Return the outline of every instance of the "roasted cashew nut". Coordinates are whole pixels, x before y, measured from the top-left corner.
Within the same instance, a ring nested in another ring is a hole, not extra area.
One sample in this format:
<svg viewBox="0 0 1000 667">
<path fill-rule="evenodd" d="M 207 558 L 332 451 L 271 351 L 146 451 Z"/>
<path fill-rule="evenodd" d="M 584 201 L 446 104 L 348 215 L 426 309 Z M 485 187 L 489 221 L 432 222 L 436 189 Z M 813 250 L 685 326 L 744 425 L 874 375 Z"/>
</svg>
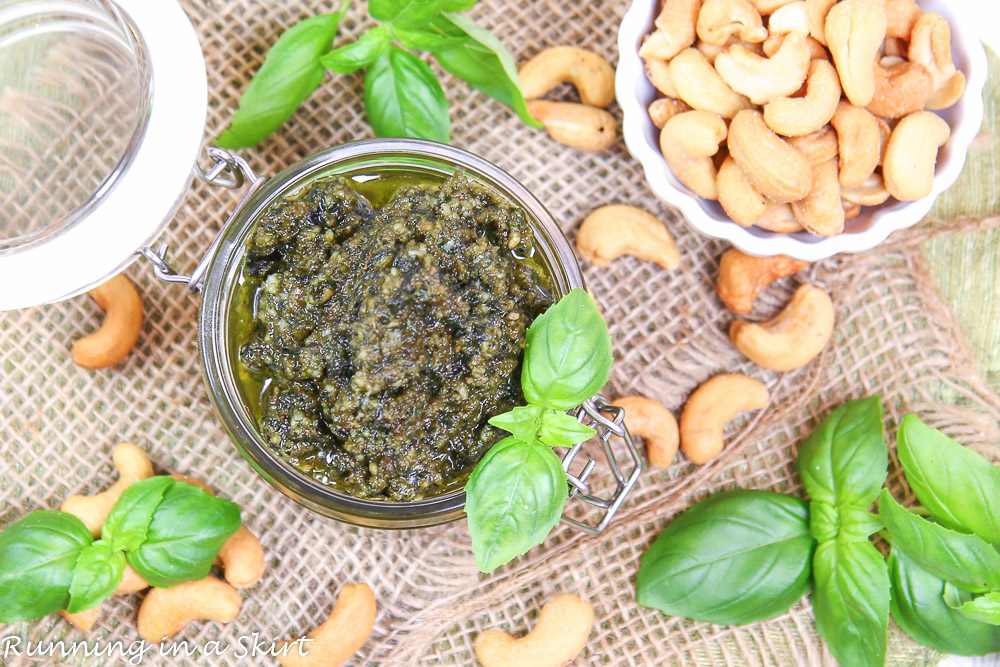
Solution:
<svg viewBox="0 0 1000 667">
<path fill-rule="evenodd" d="M 761 114 L 755 111 L 746 110 L 738 113 L 729 127 L 728 147 L 732 156 L 747 175 L 750 181 L 760 193 L 778 202 L 797 201 L 809 194 L 812 189 L 812 168 L 806 156 L 776 134 L 766 125 Z"/>
<path fill-rule="evenodd" d="M 582 103 L 599 107 L 606 107 L 614 98 L 614 70 L 604 58 L 589 50 L 572 46 L 564 46 L 545 49 L 525 63 L 519 70 L 519 76 L 524 98 L 528 100 L 540 98 L 562 83 L 570 83 L 577 89 Z"/>
<path fill-rule="evenodd" d="M 133 348 L 141 332 L 143 317 L 142 303 L 136 288 L 128 278 L 119 274 L 88 293 L 105 313 L 105 319 L 102 325 L 95 333 L 80 339 L 72 347 L 71 358 L 75 364 L 86 369 L 96 370 L 114 366 L 121 362 Z"/>
<path fill-rule="evenodd" d="M 839 0 L 805 0 L 809 25 L 809 32 L 810 36 L 822 45 L 827 47 L 827 41 L 825 33 L 826 20 L 830 10 Z"/>
<path fill-rule="evenodd" d="M 542 608 L 534 628 L 519 640 L 498 629 L 489 629 L 480 634 L 475 641 L 476 655 L 483 667 L 559 667 L 569 664 L 579 653 L 585 645 L 593 626 L 594 617 L 591 605 L 575 595 L 561 594 L 546 603 Z"/>
<path fill-rule="evenodd" d="M 828 125 L 812 133 L 799 137 L 789 138 L 789 143 L 803 154 L 812 165 L 826 162 L 837 157 L 839 153 L 838 138 L 832 127 Z"/>
<path fill-rule="evenodd" d="M 528 112 L 537 120 L 542 123 L 550 136 L 557 141 L 571 147 L 590 152 L 597 152 L 608 148 L 618 138 L 614 119 L 607 111 L 591 106 L 574 103 L 543 100 L 527 101 Z"/>
<path fill-rule="evenodd" d="M 766 230 L 779 233 L 792 233 L 802 231 L 803 227 L 798 221 L 789 203 L 779 203 L 768 200 L 766 204 L 764 212 L 755 220 L 754 225 Z"/>
<path fill-rule="evenodd" d="M 879 0 L 843 0 L 832 7 L 827 16 L 825 26 L 826 42 L 835 62 L 844 92 L 850 102 L 859 107 L 866 107 L 872 100 L 875 93 L 874 64 L 886 36 L 886 14 L 884 6 Z"/>
<path fill-rule="evenodd" d="M 931 74 L 933 81 L 933 91 L 937 91 L 953 77 L 957 71 L 951 55 L 951 31 L 948 22 L 939 14 L 931 12 L 923 14 L 915 23 L 910 36 L 910 42 L 908 55 L 911 62 L 921 65 Z"/>
<path fill-rule="evenodd" d="M 604 267 L 620 255 L 630 255 L 643 260 L 653 261 L 665 269 L 673 269 L 680 265 L 680 253 L 673 239 L 662 222 L 647 212 L 632 206 L 618 205 L 607 205 L 598 208 L 586 217 L 581 226 L 577 238 L 577 248 L 583 258 L 598 267 Z"/>
<path fill-rule="evenodd" d="M 810 16 L 807 3 L 803 0 L 789 3 L 778 9 L 770 16 L 767 29 L 771 36 L 780 36 L 795 32 L 805 35 L 809 35 L 810 29 Z"/>
<path fill-rule="evenodd" d="M 660 98 L 651 103 L 648 110 L 651 120 L 658 129 L 662 129 L 670 118 L 681 113 L 692 110 L 689 106 L 681 100 L 667 97 Z"/>
<path fill-rule="evenodd" d="M 850 188 L 841 188 L 841 197 L 846 201 L 861 206 L 877 206 L 887 201 L 890 195 L 884 184 L 882 176 L 876 172 L 860 185 Z"/>
<path fill-rule="evenodd" d="M 804 229 L 817 236 L 828 237 L 840 234 L 844 229 L 846 217 L 841 201 L 841 187 L 838 176 L 838 160 L 833 160 L 813 166 L 813 187 L 810 193 L 800 201 L 791 203 L 792 210 Z"/>
<path fill-rule="evenodd" d="M 921 16 L 923 12 L 914 0 L 885 0 L 885 6 L 887 21 L 887 37 L 905 40 L 909 40 L 914 26 Z"/>
<path fill-rule="evenodd" d="M 863 183 L 873 174 L 881 159 L 882 136 L 878 121 L 870 112 L 843 101 L 839 106 L 831 122 L 837 133 L 840 163 L 839 183 L 844 187 L 856 187 Z"/>
<path fill-rule="evenodd" d="M 718 295 L 726 307 L 735 314 L 744 315 L 752 312 L 756 298 L 761 291 L 776 281 L 794 274 L 808 266 L 807 262 L 796 260 L 783 255 L 767 257 L 755 257 L 744 253 L 736 249 L 730 249 L 721 257 L 717 287 Z"/>
<path fill-rule="evenodd" d="M 752 5 L 757 9 L 761 16 L 769 16 L 782 7 L 788 5 L 795 0 L 750 0 Z"/>
<path fill-rule="evenodd" d="M 750 108 L 750 101 L 745 97 L 737 93 L 722 79 L 717 71 L 702 53 L 696 49 L 690 48 L 678 54 L 669 64 L 672 81 L 680 98 L 694 109 L 714 113 L 724 118 L 732 118 L 741 110 Z"/>
<path fill-rule="evenodd" d="M 336 667 L 351 658 L 367 640 L 374 626 L 377 609 L 375 598 L 368 584 L 360 583 L 343 587 L 339 593 L 335 607 L 326 621 L 305 636 L 306 642 L 301 638 L 280 643 L 278 648 L 284 652 L 278 655 L 278 662 L 284 667 Z"/>
<path fill-rule="evenodd" d="M 679 98 L 679 93 L 673 81 L 668 61 L 654 58 L 644 58 L 644 68 L 647 78 L 658 91 L 669 98 Z"/>
<path fill-rule="evenodd" d="M 924 108 L 930 110 L 939 110 L 948 108 L 957 103 L 964 93 L 966 85 L 966 79 L 964 74 L 957 70 L 954 75 L 930 96 Z"/>
<path fill-rule="evenodd" d="M 741 411 L 764 409 L 770 400 L 766 386 L 756 380 L 740 374 L 722 374 L 712 378 L 700 386 L 693 392 L 683 410 L 679 426 L 682 451 L 691 462 L 697 464 L 707 463 L 719 454 L 724 446 L 723 427 Z"/>
<path fill-rule="evenodd" d="M 767 199 L 756 190 L 743 170 L 730 155 L 718 169 L 717 180 L 718 200 L 729 217 L 738 224 L 744 227 L 753 226 L 756 222 L 766 211 Z"/>
<path fill-rule="evenodd" d="M 765 105 L 773 98 L 790 96 L 797 91 L 805 80 L 809 70 L 811 54 L 806 35 L 791 32 L 783 41 L 777 52 L 770 58 L 759 56 L 741 45 L 735 45 L 716 58 L 714 67 L 724 82 L 734 91 L 747 97 L 755 104 Z"/>
<path fill-rule="evenodd" d="M 120 443 L 112 450 L 112 460 L 119 473 L 119 480 L 107 490 L 92 496 L 72 495 L 66 498 L 59 509 L 79 517 L 95 538 L 100 536 L 102 527 L 106 518 L 124 490 L 133 483 L 153 476 L 152 466 L 146 454 L 136 445 L 129 443 Z"/>
<path fill-rule="evenodd" d="M 758 324 L 736 320 L 731 326 L 730 337 L 735 347 L 758 366 L 779 372 L 789 371 L 802 367 L 817 357 L 831 339 L 834 321 L 834 312 L 832 302 L 828 294 L 820 288 L 810 285 L 803 285 L 797 290 L 788 306 L 776 317 L 769 322 Z"/>
<path fill-rule="evenodd" d="M 242 599 L 238 591 L 228 584 L 212 576 L 200 580 L 184 583 L 168 588 L 153 588 L 144 599 L 139 609 L 137 626 L 138 634 L 143 640 L 153 643 L 158 643 L 179 632 L 190 622 L 196 620 L 209 620 L 224 623 L 233 621 L 241 609 Z"/>
<path fill-rule="evenodd" d="M 717 171 L 712 156 L 718 152 L 719 146 L 726 136 L 726 124 L 718 115 L 708 112 L 695 110 L 679 114 L 671 118 L 661 131 L 659 143 L 661 151 L 670 170 L 681 183 L 703 198 L 714 200 L 718 198 L 717 183 Z"/>
<path fill-rule="evenodd" d="M 826 60 L 813 60 L 810 64 L 807 79 L 807 93 L 802 97 L 778 97 L 771 100 L 764 108 L 764 122 L 776 133 L 788 137 L 808 135 L 820 129 L 829 123 L 837 110 L 841 97 L 841 89 L 838 75 L 834 67 Z"/>
<path fill-rule="evenodd" d="M 696 25 L 696 31 L 699 39 L 708 44 L 716 46 L 724 46 L 734 35 L 744 42 L 753 43 L 763 42 L 768 37 L 768 30 L 764 28 L 760 14 L 748 0 L 704 0 Z"/>
<path fill-rule="evenodd" d="M 696 35 L 696 25 L 701 6 L 701 0 L 664 0 L 659 14 L 655 20 L 656 30 L 650 38 L 644 42 L 640 50 L 640 55 L 645 58 L 652 57 L 669 60 L 694 43 Z"/>
<path fill-rule="evenodd" d="M 932 112 L 920 111 L 901 120 L 893 131 L 887 147 L 883 165 L 883 174 L 886 188 L 892 196 L 901 201 L 912 201 L 928 196 L 932 192 L 938 149 L 947 142 L 951 131 L 948 123 Z"/>
<path fill-rule="evenodd" d="M 639 436 L 643 438 L 649 463 L 654 469 L 667 469 L 671 464 L 679 448 L 679 434 L 677 422 L 672 413 L 660 402 L 641 396 L 619 397 L 614 403 L 625 411 L 625 420 L 631 434 Z"/>
<path fill-rule="evenodd" d="M 897 119 L 924 108 L 933 91 L 933 77 L 922 65 L 904 61 L 887 67 L 882 64 L 875 64 L 875 96 L 866 108 L 874 115 L 884 118 Z"/>
</svg>

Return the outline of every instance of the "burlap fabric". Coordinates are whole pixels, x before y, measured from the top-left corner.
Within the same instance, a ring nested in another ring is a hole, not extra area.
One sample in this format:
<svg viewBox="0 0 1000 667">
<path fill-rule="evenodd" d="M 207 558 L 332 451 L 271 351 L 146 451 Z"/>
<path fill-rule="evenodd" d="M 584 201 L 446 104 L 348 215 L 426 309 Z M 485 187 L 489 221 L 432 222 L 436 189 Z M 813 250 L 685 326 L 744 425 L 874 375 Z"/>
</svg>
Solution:
<svg viewBox="0 0 1000 667">
<path fill-rule="evenodd" d="M 793 665 L 831 662 L 817 636 L 810 609 L 804 600 L 773 621 L 729 629 L 665 616 L 635 604 L 634 581 L 640 555 L 674 515 L 711 492 L 739 486 L 803 493 L 792 464 L 797 445 L 827 411 L 845 400 L 875 393 L 883 395 L 891 424 L 910 411 L 984 453 L 1000 440 L 1000 401 L 983 382 L 958 329 L 930 279 L 918 246 L 930 236 L 1000 225 L 1000 219 L 923 225 L 864 255 L 838 258 L 812 266 L 800 277 L 828 288 L 836 303 L 838 324 L 834 341 L 814 364 L 781 376 L 754 367 L 730 346 L 726 332 L 731 317 L 714 296 L 714 280 L 723 244 L 699 236 L 648 191 L 639 168 L 620 144 L 599 155 L 581 154 L 519 124 L 507 109 L 445 76 L 454 119 L 454 141 L 507 169 L 543 200 L 572 238 L 577 222 L 594 207 L 608 203 L 632 203 L 659 214 L 676 236 L 685 259 L 676 272 L 625 257 L 606 269 L 583 268 L 614 336 L 616 361 L 608 394 L 642 393 L 678 410 L 694 386 L 720 371 L 744 372 L 766 382 L 774 399 L 769 409 L 734 423 L 724 455 L 703 468 L 680 462 L 667 472 L 645 472 L 627 505 L 604 534 L 592 538 L 561 525 L 544 545 L 486 577 L 476 573 L 464 522 L 419 531 L 389 532 L 352 528 L 314 515 L 272 489 L 250 470 L 224 435 L 206 397 L 196 345 L 197 296 L 157 282 L 146 264 L 128 271 L 142 291 L 148 319 L 137 349 L 121 367 L 97 373 L 77 369 L 69 359 L 70 343 L 99 325 L 98 308 L 87 298 L 0 316 L 0 423 L 4 452 L 0 465 L 0 526 L 38 508 L 56 508 L 69 493 L 93 493 L 114 481 L 109 451 L 116 442 L 130 440 L 146 448 L 160 471 L 195 474 L 244 507 L 244 518 L 269 555 L 263 582 L 246 592 L 243 610 L 234 624 L 195 623 L 180 636 L 196 647 L 213 639 L 232 644 L 256 631 L 262 639 L 294 637 L 326 619 L 341 584 L 367 581 L 380 603 L 375 629 L 353 664 L 394 666 L 474 664 L 473 641 L 488 626 L 519 633 L 531 627 L 543 602 L 562 592 L 576 593 L 592 601 L 596 625 L 579 665 Z M 264 52 L 285 26 L 331 5 L 316 1 L 184 0 L 207 55 L 210 84 L 209 136 L 220 133 Z M 481 2 L 472 15 L 495 32 L 521 60 L 550 45 L 581 44 L 616 59 L 616 29 L 626 2 Z M 248 157 L 261 173 L 272 173 L 317 149 L 370 134 L 361 105 L 362 76 L 332 76 L 287 126 Z M 236 201 L 234 193 L 196 184 L 166 235 L 177 266 L 193 266 Z M 0 628 L 0 633 L 32 640 L 134 640 L 138 596 L 108 600 L 97 625 L 86 637 L 57 617 Z M 937 659 L 891 627 L 889 664 L 923 664 Z M 795 287 L 787 281 L 763 297 L 757 317 L 775 312 Z M 221 657 L 151 658 L 153 664 L 234 664 L 233 651 Z M 363 2 L 349 11 L 339 41 L 362 29 Z"/>
</svg>

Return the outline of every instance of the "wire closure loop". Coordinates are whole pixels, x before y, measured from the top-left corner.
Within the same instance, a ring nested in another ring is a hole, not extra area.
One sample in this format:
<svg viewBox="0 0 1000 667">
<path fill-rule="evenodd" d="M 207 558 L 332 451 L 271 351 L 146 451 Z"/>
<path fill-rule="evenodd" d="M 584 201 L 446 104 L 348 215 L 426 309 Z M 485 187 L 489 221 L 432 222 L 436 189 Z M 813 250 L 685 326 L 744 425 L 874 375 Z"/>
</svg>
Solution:
<svg viewBox="0 0 1000 667">
<path fill-rule="evenodd" d="M 564 515 L 561 520 L 570 526 L 594 535 L 601 533 L 612 520 L 637 482 L 642 470 L 642 460 L 624 421 L 625 412 L 622 408 L 612 405 L 601 395 L 597 395 L 577 408 L 576 415 L 579 422 L 597 430 L 607 465 L 616 483 L 614 493 L 604 498 L 591 493 L 589 480 L 598 462 L 589 456 L 579 473 L 573 474 L 570 469 L 585 443 L 578 444 L 567 451 L 562 460 L 562 465 L 570 485 L 570 497 L 605 510 L 597 524 L 587 524 Z M 612 444 L 612 438 L 617 438 L 624 442 L 624 452 L 629 460 L 620 464 Z M 623 472 L 623 465 L 629 472 Z"/>
</svg>

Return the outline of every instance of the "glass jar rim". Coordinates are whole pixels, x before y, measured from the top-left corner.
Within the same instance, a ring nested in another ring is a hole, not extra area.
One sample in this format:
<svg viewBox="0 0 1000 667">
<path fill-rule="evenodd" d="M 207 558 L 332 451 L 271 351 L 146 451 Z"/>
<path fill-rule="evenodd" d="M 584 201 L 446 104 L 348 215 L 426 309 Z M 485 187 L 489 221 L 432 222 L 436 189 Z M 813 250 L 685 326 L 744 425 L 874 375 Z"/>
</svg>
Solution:
<svg viewBox="0 0 1000 667">
<path fill-rule="evenodd" d="M 260 215 L 274 200 L 322 175 L 355 171 L 359 167 L 422 167 L 446 174 L 461 171 L 504 195 L 527 213 L 537 246 L 549 271 L 557 297 L 585 284 L 577 259 L 553 216 L 534 195 L 508 173 L 483 158 L 453 146 L 416 139 L 368 139 L 340 145 L 319 152 L 293 164 L 265 183 L 233 217 L 229 225 L 223 230 L 208 269 L 204 285 L 199 324 L 199 338 L 205 378 L 214 407 L 232 441 L 254 469 L 272 485 L 301 504 L 320 513 L 345 522 L 369 527 L 406 528 L 434 525 L 460 518 L 465 501 L 464 488 L 417 501 L 401 502 L 357 498 L 323 484 L 291 466 L 270 449 L 259 432 L 240 393 L 234 371 L 235 366 L 229 339 L 229 318 L 243 262 L 247 236 Z"/>
</svg>

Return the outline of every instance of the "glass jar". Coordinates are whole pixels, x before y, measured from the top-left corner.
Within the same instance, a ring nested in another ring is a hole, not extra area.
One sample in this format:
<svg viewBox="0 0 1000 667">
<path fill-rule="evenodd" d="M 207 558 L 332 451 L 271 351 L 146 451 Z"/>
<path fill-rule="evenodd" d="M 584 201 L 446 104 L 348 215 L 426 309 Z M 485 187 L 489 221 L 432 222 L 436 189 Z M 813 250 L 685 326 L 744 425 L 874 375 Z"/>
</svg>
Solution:
<svg viewBox="0 0 1000 667">
<path fill-rule="evenodd" d="M 380 528 L 406 528 L 433 525 L 461 517 L 465 499 L 462 489 L 411 503 L 358 499 L 321 483 L 290 465 L 270 449 L 259 431 L 238 377 L 238 351 L 240 344 L 233 332 L 234 311 L 238 296 L 247 241 L 259 216 L 270 204 L 321 176 L 340 174 L 375 176 L 394 171 L 414 171 L 446 177 L 457 171 L 509 198 L 526 212 L 534 233 L 538 257 L 549 275 L 556 298 L 584 285 L 582 275 L 572 249 L 554 220 L 538 199 L 508 174 L 482 158 L 448 145 L 408 139 L 379 139 L 354 142 L 319 152 L 293 165 L 266 182 L 246 200 L 222 232 L 206 268 L 200 317 L 200 346 L 209 393 L 222 422 L 240 452 L 260 475 L 288 496 L 318 512 L 349 523 Z"/>
</svg>

